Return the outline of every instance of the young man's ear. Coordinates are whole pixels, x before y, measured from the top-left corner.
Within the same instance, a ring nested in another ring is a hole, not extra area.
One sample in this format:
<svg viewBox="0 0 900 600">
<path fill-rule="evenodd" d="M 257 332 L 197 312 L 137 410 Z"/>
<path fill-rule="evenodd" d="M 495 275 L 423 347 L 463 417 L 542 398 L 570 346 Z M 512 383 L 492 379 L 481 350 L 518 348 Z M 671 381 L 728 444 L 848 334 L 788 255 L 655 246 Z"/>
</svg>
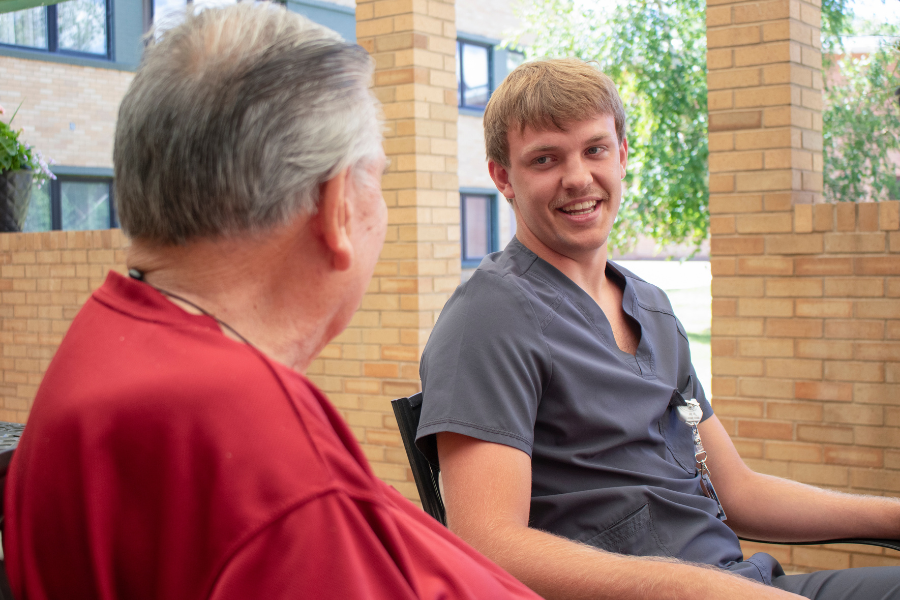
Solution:
<svg viewBox="0 0 900 600">
<path fill-rule="evenodd" d="M 627 138 L 623 138 L 623 139 L 619 147 L 619 156 L 621 168 L 621 179 L 625 178 L 627 171 L 627 163 L 628 147 Z"/>
<path fill-rule="evenodd" d="M 497 188 L 509 201 L 514 200 L 515 196 L 515 193 L 509 179 L 509 173 L 507 169 L 498 163 L 490 159 L 488 162 L 489 173 Z"/>
<path fill-rule="evenodd" d="M 321 184 L 317 217 L 320 222 L 325 245 L 332 256 L 332 265 L 337 270 L 348 270 L 353 261 L 354 250 L 350 238 L 350 228 L 352 208 L 347 198 L 347 178 L 349 174 L 349 169 L 343 169 L 332 178 Z"/>
</svg>

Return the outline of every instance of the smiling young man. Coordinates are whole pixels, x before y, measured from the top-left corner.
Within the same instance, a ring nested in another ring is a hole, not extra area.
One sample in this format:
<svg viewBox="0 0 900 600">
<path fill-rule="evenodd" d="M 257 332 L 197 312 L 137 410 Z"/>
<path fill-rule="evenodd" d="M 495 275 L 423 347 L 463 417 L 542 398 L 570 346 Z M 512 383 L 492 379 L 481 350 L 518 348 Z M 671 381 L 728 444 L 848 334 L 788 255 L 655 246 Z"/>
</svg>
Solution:
<svg viewBox="0 0 900 600">
<path fill-rule="evenodd" d="M 441 464 L 448 527 L 546 598 L 792 598 L 900 598 L 900 568 L 858 569 L 786 577 L 773 557 L 760 553 L 744 561 L 736 535 L 779 541 L 862 537 L 900 537 L 900 502 L 838 494 L 754 473 L 745 466 L 707 400 L 691 364 L 688 340 L 664 292 L 608 261 L 607 241 L 621 203 L 628 156 L 624 109 L 612 81 L 589 65 L 573 59 L 524 63 L 495 91 L 484 116 L 489 171 L 498 189 L 510 201 L 517 219 L 516 236 L 502 253 L 490 255 L 448 301 L 427 344 L 421 364 L 424 398 L 417 443 L 430 459 Z M 693 440 L 695 426 L 708 453 L 700 470 Z"/>
</svg>

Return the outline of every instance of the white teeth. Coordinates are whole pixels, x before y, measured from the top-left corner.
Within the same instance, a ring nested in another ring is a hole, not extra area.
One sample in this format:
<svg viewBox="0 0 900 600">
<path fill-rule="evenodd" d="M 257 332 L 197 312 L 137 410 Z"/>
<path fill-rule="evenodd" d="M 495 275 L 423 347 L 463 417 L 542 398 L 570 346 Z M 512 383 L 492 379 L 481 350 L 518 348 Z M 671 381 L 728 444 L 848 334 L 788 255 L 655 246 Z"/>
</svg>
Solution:
<svg viewBox="0 0 900 600">
<path fill-rule="evenodd" d="M 598 202 L 591 200 L 571 205 L 561 209 L 564 213 L 577 215 L 590 213 Z"/>
</svg>

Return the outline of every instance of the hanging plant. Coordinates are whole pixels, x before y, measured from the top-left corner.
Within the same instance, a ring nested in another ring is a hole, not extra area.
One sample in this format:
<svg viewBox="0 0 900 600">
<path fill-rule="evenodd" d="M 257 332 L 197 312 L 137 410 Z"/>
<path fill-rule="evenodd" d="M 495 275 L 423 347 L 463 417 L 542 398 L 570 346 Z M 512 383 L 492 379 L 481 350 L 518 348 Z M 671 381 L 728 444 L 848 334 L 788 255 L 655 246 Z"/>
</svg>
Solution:
<svg viewBox="0 0 900 600">
<path fill-rule="evenodd" d="M 11 124 L 17 113 L 18 107 L 7 123 L 0 119 L 0 232 L 20 232 L 26 217 L 32 186 L 41 186 L 49 179 L 56 179 L 49 167 L 48 161 L 44 158 L 40 151 L 23 142 L 21 138 L 23 131 L 12 129 Z M 6 113 L 0 105 L 0 117 Z"/>
</svg>

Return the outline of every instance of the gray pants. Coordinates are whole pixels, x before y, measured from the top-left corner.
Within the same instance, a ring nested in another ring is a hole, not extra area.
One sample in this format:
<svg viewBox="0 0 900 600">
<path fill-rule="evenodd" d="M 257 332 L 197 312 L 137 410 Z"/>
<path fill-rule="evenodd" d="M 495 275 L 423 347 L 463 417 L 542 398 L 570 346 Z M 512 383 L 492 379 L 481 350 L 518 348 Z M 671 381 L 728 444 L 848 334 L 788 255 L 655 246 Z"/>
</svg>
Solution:
<svg viewBox="0 0 900 600">
<path fill-rule="evenodd" d="M 872 567 L 825 571 L 796 575 L 786 575 L 778 562 L 768 554 L 758 552 L 747 560 L 728 567 L 731 571 L 777 588 L 815 600 L 900 600 L 900 567 Z"/>
</svg>

